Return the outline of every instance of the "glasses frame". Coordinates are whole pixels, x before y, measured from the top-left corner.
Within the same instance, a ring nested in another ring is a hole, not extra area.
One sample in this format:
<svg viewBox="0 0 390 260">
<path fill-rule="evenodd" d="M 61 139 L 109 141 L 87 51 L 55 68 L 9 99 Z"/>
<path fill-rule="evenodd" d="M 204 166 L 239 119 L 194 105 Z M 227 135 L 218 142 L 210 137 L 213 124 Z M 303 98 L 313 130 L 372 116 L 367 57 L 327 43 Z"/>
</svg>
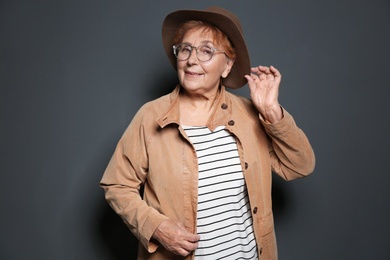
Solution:
<svg viewBox="0 0 390 260">
<path fill-rule="evenodd" d="M 210 45 L 204 44 L 200 45 L 196 47 L 189 44 L 184 43 L 180 43 L 182 44 L 173 45 L 173 52 L 176 58 L 181 61 L 187 61 L 191 56 L 194 49 L 196 50 L 196 56 L 199 61 L 204 62 L 210 61 L 214 56 L 214 54 L 223 53 L 226 55 L 225 51 L 218 50 L 217 48 L 209 46 Z M 198 54 L 198 48 L 201 47 L 205 47 L 205 46 L 211 49 L 212 51 L 212 53 L 210 59 L 206 60 L 203 60 L 199 59 Z M 179 59 L 178 56 L 178 51 L 177 51 L 180 46 L 184 46 L 183 45 L 191 48 L 191 51 L 186 59 Z"/>
</svg>

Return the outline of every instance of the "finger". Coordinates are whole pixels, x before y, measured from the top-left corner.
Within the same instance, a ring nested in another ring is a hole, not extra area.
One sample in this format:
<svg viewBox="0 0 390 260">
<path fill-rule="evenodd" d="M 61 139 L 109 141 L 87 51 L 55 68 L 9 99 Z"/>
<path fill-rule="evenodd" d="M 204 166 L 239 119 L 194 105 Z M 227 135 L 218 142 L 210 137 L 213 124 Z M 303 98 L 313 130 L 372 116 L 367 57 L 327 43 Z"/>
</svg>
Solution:
<svg viewBox="0 0 390 260">
<path fill-rule="evenodd" d="M 248 81 L 252 82 L 252 80 L 255 84 L 259 79 L 259 75 L 258 75 L 254 73 L 253 73 L 249 75 L 246 75 L 244 76 L 247 80 Z"/>
<path fill-rule="evenodd" d="M 189 242 L 194 243 L 198 242 L 200 238 L 200 236 L 196 234 L 191 233 L 187 231 L 187 233 L 183 235 L 183 239 Z"/>
<path fill-rule="evenodd" d="M 175 253 L 179 255 L 185 257 L 187 256 L 192 252 L 183 248 L 181 248 L 177 250 L 176 251 Z"/>
<path fill-rule="evenodd" d="M 183 241 L 191 243 L 197 243 L 201 237 L 197 234 L 192 233 L 186 229 L 182 223 L 180 223 L 179 228 L 180 228 L 182 233 L 182 237 Z"/>
<path fill-rule="evenodd" d="M 198 248 L 198 240 L 201 238 L 199 237 L 201 236 L 192 234 L 194 236 L 191 236 L 191 240 L 184 240 L 180 242 L 179 247 L 177 251 L 180 252 L 180 255 L 185 256 L 189 255 L 190 253 Z"/>
<path fill-rule="evenodd" d="M 194 234 L 194 239 L 189 241 L 193 242 L 198 242 L 200 240 L 200 236 L 196 234 Z"/>
<path fill-rule="evenodd" d="M 192 242 L 186 241 L 188 242 L 184 242 L 182 245 L 182 248 L 185 250 L 190 252 L 193 251 L 198 248 L 198 242 Z"/>
<path fill-rule="evenodd" d="M 253 78 L 249 75 L 244 75 L 244 76 L 246 79 L 248 83 L 253 82 Z"/>
<path fill-rule="evenodd" d="M 278 69 L 274 68 L 276 67 L 271 66 L 270 69 L 272 73 L 273 73 L 275 77 L 280 77 L 281 79 L 281 74 Z"/>
<path fill-rule="evenodd" d="M 271 73 L 271 72 L 269 67 L 260 65 L 260 66 L 257 67 L 260 72 L 262 73 L 266 73 L 267 74 Z"/>
<path fill-rule="evenodd" d="M 263 73 L 266 71 L 266 67 L 262 66 L 256 66 L 258 67 L 253 67 L 251 68 L 251 72 L 256 74 Z"/>
<path fill-rule="evenodd" d="M 248 75 L 243 76 L 247 79 L 248 86 L 251 92 L 255 90 L 256 89 L 256 85 L 254 79 L 253 80 L 252 76 Z"/>
</svg>

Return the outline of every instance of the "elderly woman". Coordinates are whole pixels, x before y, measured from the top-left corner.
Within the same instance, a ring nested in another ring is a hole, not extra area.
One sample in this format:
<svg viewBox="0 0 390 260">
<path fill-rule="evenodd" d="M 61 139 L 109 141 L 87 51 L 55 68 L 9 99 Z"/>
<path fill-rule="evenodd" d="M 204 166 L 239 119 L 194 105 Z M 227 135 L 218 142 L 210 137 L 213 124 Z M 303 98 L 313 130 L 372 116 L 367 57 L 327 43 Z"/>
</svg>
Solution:
<svg viewBox="0 0 390 260">
<path fill-rule="evenodd" d="M 271 201 L 271 173 L 275 172 L 287 181 L 305 176 L 313 171 L 315 162 L 314 153 L 305 135 L 296 125 L 292 116 L 277 103 L 281 74 L 275 67 L 258 66 L 251 68 L 249 58 L 240 23 L 235 15 L 220 7 L 212 7 L 205 10 L 180 10 L 168 15 L 163 24 L 163 43 L 168 56 L 178 75 L 179 83 L 172 93 L 145 104 L 137 113 L 120 140 L 101 181 L 108 202 L 140 241 L 138 252 L 139 259 L 277 259 L 277 252 Z M 241 88 L 245 83 L 249 85 L 251 100 L 231 94 L 225 88 Z"/>
</svg>

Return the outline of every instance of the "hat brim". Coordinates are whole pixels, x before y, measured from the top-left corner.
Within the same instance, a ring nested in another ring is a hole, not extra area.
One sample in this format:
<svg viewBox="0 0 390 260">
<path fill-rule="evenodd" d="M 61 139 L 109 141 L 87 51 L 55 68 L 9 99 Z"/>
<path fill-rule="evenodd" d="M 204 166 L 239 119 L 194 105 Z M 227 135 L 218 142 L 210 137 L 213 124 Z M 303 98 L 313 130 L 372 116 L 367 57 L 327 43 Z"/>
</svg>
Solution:
<svg viewBox="0 0 390 260">
<path fill-rule="evenodd" d="M 223 81 L 223 85 L 228 88 L 237 89 L 245 85 L 247 81 L 243 75 L 250 75 L 250 60 L 247 48 L 239 21 L 233 14 L 229 13 L 229 17 L 221 12 L 229 12 L 217 6 L 206 10 L 178 10 L 167 15 L 163 23 L 162 34 L 163 45 L 166 53 L 173 67 L 177 70 L 176 59 L 172 49 L 174 36 L 177 29 L 184 22 L 191 20 L 199 20 L 207 22 L 220 29 L 228 38 L 236 51 L 237 57 L 233 66 L 228 76 Z"/>
</svg>

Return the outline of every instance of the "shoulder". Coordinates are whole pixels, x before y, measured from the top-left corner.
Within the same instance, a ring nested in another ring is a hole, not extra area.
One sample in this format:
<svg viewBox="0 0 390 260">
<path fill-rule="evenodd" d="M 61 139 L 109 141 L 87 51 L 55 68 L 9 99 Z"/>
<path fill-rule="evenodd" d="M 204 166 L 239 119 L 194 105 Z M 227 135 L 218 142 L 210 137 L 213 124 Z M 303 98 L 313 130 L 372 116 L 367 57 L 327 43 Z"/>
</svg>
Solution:
<svg viewBox="0 0 390 260">
<path fill-rule="evenodd" d="M 170 98 L 170 94 L 168 94 L 147 102 L 141 106 L 132 119 L 130 123 L 125 132 L 125 135 L 132 133 L 141 131 L 146 133 L 155 132 L 158 127 L 158 120 L 167 109 L 169 109 L 171 103 Z"/>
<path fill-rule="evenodd" d="M 150 101 L 141 106 L 139 110 L 137 112 L 135 116 L 136 117 L 144 117 L 142 118 L 148 117 L 148 119 L 154 118 L 158 118 L 163 112 L 164 111 L 170 107 L 171 103 L 171 101 L 170 94 L 168 94 L 155 99 Z"/>
</svg>

